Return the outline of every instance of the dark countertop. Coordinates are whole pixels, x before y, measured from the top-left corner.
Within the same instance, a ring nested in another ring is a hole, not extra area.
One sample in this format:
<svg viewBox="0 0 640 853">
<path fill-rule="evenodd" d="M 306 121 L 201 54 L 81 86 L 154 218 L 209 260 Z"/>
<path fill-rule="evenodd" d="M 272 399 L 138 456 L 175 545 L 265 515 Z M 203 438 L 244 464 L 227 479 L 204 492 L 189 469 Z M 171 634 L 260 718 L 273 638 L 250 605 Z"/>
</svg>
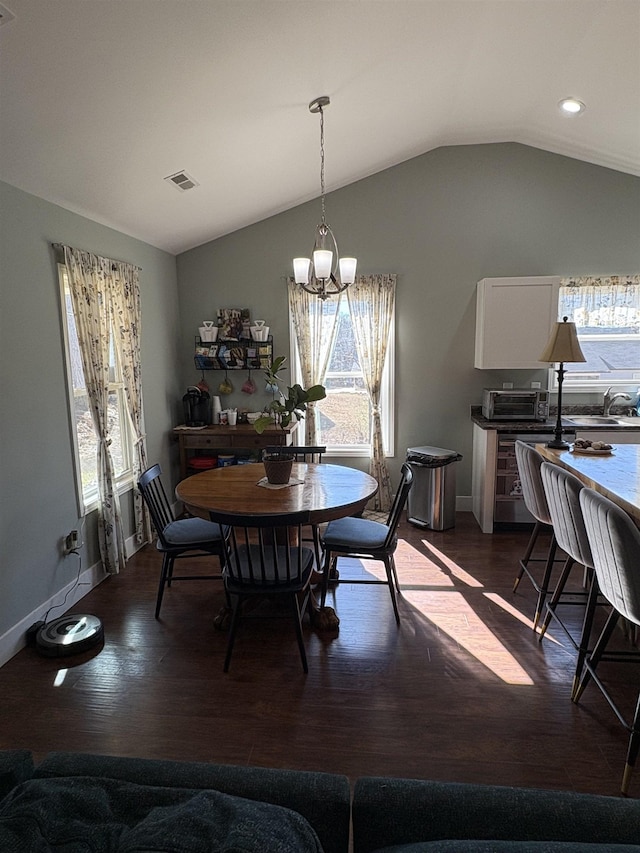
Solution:
<svg viewBox="0 0 640 853">
<path fill-rule="evenodd" d="M 551 417 L 544 421 L 501 421 L 489 420 L 481 415 L 481 406 L 471 406 L 471 421 L 485 430 L 493 430 L 504 433 L 554 433 L 556 422 L 556 416 Z M 637 424 L 576 424 L 563 419 L 562 421 L 563 431 L 572 432 L 578 431 L 582 432 L 591 431 L 629 431 L 640 430 L 640 418 L 637 418 Z M 574 416 L 581 414 L 598 414 L 600 413 L 583 411 L 570 413 Z"/>
</svg>

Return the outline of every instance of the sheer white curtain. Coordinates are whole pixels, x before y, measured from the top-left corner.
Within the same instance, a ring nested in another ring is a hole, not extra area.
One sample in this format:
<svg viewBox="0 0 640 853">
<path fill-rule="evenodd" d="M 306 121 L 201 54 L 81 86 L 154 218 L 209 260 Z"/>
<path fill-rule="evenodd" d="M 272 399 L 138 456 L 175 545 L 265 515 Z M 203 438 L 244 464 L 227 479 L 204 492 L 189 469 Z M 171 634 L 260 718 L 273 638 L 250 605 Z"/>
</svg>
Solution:
<svg viewBox="0 0 640 853">
<path fill-rule="evenodd" d="M 289 278 L 287 283 L 290 314 L 294 329 L 303 387 L 308 388 L 317 384 L 324 384 L 331 350 L 337 326 L 337 301 L 329 300 L 324 302 L 314 295 L 308 293 L 295 283 L 294 278 Z M 314 447 L 317 443 L 317 420 L 318 414 L 315 403 L 310 403 L 305 417 L 305 435 L 304 444 Z"/>
<path fill-rule="evenodd" d="M 380 408 L 380 399 L 383 373 L 395 301 L 396 275 L 391 274 L 383 275 L 357 276 L 355 283 L 346 289 L 353 327 L 357 352 L 371 406 L 371 440 L 370 473 L 379 483 L 379 489 L 374 499 L 373 509 L 383 511 L 390 510 L 392 494 L 389 474 L 385 459 Z"/>
<path fill-rule="evenodd" d="M 137 268 L 63 245 L 64 256 L 91 414 L 98 441 L 97 458 L 99 507 L 98 518 L 98 534 L 101 558 L 106 572 L 116 574 L 125 565 L 126 557 L 119 498 L 115 482 L 114 466 L 110 448 L 111 442 L 108 413 L 110 370 L 110 346 L 112 342 L 125 376 L 125 393 L 129 415 L 134 431 L 136 450 L 133 463 L 135 480 L 146 463 L 145 437 L 143 429 L 139 350 L 140 306 Z M 150 531 L 146 510 L 138 502 L 136 506 L 137 536 L 141 542 Z"/>
</svg>

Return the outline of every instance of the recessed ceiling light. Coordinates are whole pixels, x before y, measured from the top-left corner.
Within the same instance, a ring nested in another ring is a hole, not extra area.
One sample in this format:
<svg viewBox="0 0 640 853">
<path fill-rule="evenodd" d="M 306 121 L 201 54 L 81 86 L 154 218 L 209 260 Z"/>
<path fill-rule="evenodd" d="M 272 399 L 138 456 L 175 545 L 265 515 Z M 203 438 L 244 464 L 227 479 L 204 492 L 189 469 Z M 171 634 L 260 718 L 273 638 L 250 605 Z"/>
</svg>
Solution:
<svg viewBox="0 0 640 853">
<path fill-rule="evenodd" d="M 573 116 L 581 114 L 586 108 L 584 103 L 577 99 L 572 97 L 568 97 L 561 100 L 558 104 L 558 106 L 562 114 L 568 116 Z"/>
</svg>

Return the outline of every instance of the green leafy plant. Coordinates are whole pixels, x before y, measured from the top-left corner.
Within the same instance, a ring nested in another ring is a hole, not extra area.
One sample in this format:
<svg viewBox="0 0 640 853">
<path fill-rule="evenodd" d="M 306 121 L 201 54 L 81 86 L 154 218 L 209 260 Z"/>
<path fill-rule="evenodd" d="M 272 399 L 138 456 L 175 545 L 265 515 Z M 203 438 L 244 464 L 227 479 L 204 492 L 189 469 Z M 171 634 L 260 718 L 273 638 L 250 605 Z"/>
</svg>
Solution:
<svg viewBox="0 0 640 853">
<path fill-rule="evenodd" d="M 322 385 L 315 385 L 305 390 L 298 383 L 288 387 L 286 396 L 280 394 L 280 399 L 274 399 L 268 406 L 268 414 L 264 414 L 254 422 L 254 428 L 258 434 L 262 434 L 266 428 L 275 422 L 284 430 L 294 419 L 298 421 L 303 418 L 309 403 L 318 401 L 326 397 L 326 388 Z M 279 375 L 285 364 L 286 356 L 280 356 L 275 359 L 270 367 L 263 372 L 268 384 L 274 388 L 278 388 L 283 381 Z M 282 452 L 286 454 L 286 447 L 282 447 Z"/>
</svg>

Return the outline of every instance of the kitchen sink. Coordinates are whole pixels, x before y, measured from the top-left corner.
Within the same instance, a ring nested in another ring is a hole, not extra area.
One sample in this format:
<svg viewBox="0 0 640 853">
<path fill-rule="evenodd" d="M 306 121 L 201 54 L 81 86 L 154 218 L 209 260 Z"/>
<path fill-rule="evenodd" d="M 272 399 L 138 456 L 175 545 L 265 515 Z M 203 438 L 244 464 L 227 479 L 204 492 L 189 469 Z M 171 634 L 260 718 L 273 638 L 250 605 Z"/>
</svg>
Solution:
<svg viewBox="0 0 640 853">
<path fill-rule="evenodd" d="M 578 415 L 574 416 L 565 416 L 564 420 L 576 425 L 624 425 L 635 426 L 636 419 L 629 417 L 603 416 L 596 415 Z M 640 426 L 640 419 L 637 424 Z"/>
</svg>

